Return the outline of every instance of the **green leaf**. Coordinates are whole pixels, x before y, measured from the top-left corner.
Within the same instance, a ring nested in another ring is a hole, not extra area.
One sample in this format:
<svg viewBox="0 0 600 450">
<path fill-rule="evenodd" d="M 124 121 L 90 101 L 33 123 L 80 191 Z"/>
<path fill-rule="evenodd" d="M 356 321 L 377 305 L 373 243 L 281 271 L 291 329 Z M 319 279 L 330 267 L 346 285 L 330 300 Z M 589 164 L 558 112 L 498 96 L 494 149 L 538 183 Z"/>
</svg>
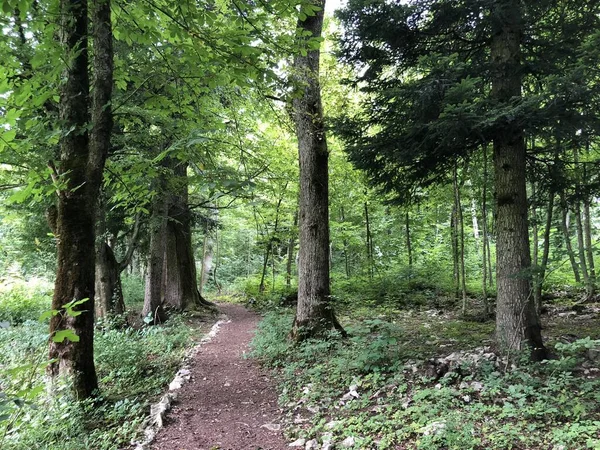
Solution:
<svg viewBox="0 0 600 450">
<path fill-rule="evenodd" d="M 56 310 L 50 310 L 41 314 L 39 318 L 38 317 L 38 321 L 43 322 L 52 317 L 57 315 L 59 312 Z"/>
<path fill-rule="evenodd" d="M 60 343 L 64 342 L 65 338 L 72 342 L 79 342 L 80 340 L 79 336 L 72 330 L 66 329 L 68 330 L 63 330 L 56 332 L 54 336 L 52 337 L 52 341 L 56 343 Z"/>
</svg>

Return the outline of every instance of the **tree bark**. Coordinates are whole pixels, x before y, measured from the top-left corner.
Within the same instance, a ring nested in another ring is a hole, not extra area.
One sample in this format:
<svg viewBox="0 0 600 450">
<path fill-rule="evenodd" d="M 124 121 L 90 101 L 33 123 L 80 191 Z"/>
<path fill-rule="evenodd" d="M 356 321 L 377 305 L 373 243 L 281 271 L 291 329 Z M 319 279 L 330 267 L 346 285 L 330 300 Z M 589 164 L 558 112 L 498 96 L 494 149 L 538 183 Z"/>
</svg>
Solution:
<svg viewBox="0 0 600 450">
<path fill-rule="evenodd" d="M 538 271 L 537 282 L 535 287 L 536 293 L 535 291 L 536 307 L 539 314 L 542 308 L 542 288 L 547 269 L 549 259 L 550 241 L 550 237 L 552 226 L 554 203 L 555 194 L 553 190 L 550 190 L 549 195 L 547 209 L 546 221 L 544 230 L 542 256 L 541 263 Z"/>
<path fill-rule="evenodd" d="M 291 334 L 292 339 L 299 341 L 313 337 L 322 337 L 333 328 L 343 331 L 334 313 L 330 296 L 329 251 L 329 222 L 328 151 L 324 126 L 319 79 L 319 49 L 310 49 L 304 54 L 296 54 L 293 65 L 295 83 L 299 92 L 293 101 L 293 113 L 298 141 L 300 172 L 299 224 L 300 243 L 298 273 L 299 271 L 299 289 L 297 310 Z M 321 8 L 313 15 L 299 20 L 298 29 L 313 38 L 319 38 L 322 31 L 325 1 L 319 0 L 314 3 Z"/>
<path fill-rule="evenodd" d="M 572 247 L 569 225 L 569 211 L 565 193 L 563 189 L 560 193 L 561 219 L 561 227 L 563 235 L 565 245 L 567 253 L 574 275 L 575 281 L 580 284 L 581 278 L 578 264 L 576 260 L 574 251 Z"/>
<path fill-rule="evenodd" d="M 171 159 L 168 164 L 173 169 L 173 180 L 170 184 L 171 188 L 168 197 L 168 214 L 167 225 L 165 229 L 166 235 L 164 239 L 167 243 L 165 250 L 165 267 L 163 275 L 164 292 L 164 301 L 166 305 L 180 311 L 213 305 L 203 298 L 198 286 L 196 265 L 192 243 L 191 216 L 189 205 L 187 170 L 188 164 Z"/>
<path fill-rule="evenodd" d="M 157 192 L 155 195 L 152 208 L 152 214 L 150 224 L 150 236 L 149 257 L 146 274 L 144 303 L 141 315 L 148 324 L 157 324 L 166 321 L 166 315 L 163 305 L 163 281 L 165 264 L 167 227 L 168 203 L 166 192 L 166 174 L 162 171 L 156 184 Z"/>
<path fill-rule="evenodd" d="M 373 269 L 373 247 L 371 229 L 370 219 L 369 214 L 368 204 L 365 200 L 364 205 L 365 220 L 366 232 L 366 245 L 367 255 L 368 271 L 369 279 L 373 279 L 374 272 Z"/>
<path fill-rule="evenodd" d="M 490 315 L 490 308 L 487 287 L 488 259 L 488 229 L 487 224 L 488 217 L 487 208 L 487 194 L 488 172 L 488 151 L 487 144 L 484 144 L 483 151 L 483 174 L 482 197 L 482 240 L 483 244 L 482 249 L 482 266 L 483 272 L 482 289 L 483 297 L 484 317 L 487 319 Z"/>
<path fill-rule="evenodd" d="M 458 246 L 458 259 L 460 271 L 460 286 L 462 297 L 462 312 L 463 316 L 466 315 L 467 307 L 466 277 L 465 262 L 465 244 L 464 221 L 460 191 L 458 180 L 457 168 L 455 164 L 453 178 L 456 214 L 456 219 Z"/>
<path fill-rule="evenodd" d="M 584 241 L 584 235 L 582 219 L 581 206 L 579 199 L 577 199 L 575 203 L 575 211 L 574 211 L 576 223 L 577 249 L 578 247 L 579 265 L 583 278 L 584 284 L 586 291 L 586 298 L 590 298 L 593 294 L 593 289 L 587 265 L 585 244 Z"/>
<path fill-rule="evenodd" d="M 547 353 L 542 341 L 541 326 L 531 293 L 531 278 L 529 274 L 531 263 L 527 215 L 526 170 L 524 133 L 520 125 L 506 118 L 496 131 L 494 138 L 494 157 L 496 200 L 497 260 L 497 298 L 496 339 L 499 346 L 505 353 L 520 351 L 527 345 L 531 348 L 531 357 L 536 360 L 545 358 Z M 493 4 L 494 19 L 491 46 L 492 80 L 492 98 L 500 106 L 507 106 L 520 97 L 522 88 L 521 69 L 522 14 L 520 0 L 496 0 Z"/>
<path fill-rule="evenodd" d="M 456 196 L 453 196 L 453 205 L 450 218 L 451 226 L 450 233 L 451 231 L 451 246 L 453 262 L 453 276 L 454 300 L 458 303 L 460 294 L 460 274 L 459 251 L 458 228 L 458 211 L 456 203 Z"/>
<path fill-rule="evenodd" d="M 408 260 L 409 269 L 412 269 L 413 263 L 413 257 L 411 237 L 410 226 L 410 219 L 409 210 L 407 206 L 405 213 L 405 232 L 406 244 Z"/>
<path fill-rule="evenodd" d="M 60 343 L 51 341 L 48 355 L 55 361 L 47 367 L 51 376 L 65 375 L 71 377 L 76 398 L 83 399 L 93 396 L 97 390 L 98 385 L 94 362 L 93 338 L 94 334 L 95 232 L 95 207 L 110 142 L 112 119 L 110 108 L 113 66 L 112 31 L 109 0 L 98 0 L 92 13 L 94 28 L 94 96 L 92 102 L 93 131 L 91 143 L 86 129 L 89 121 L 88 31 L 88 6 L 86 0 L 60 0 L 61 26 L 60 38 L 66 53 L 67 66 L 60 91 L 59 114 L 64 127 L 71 132 L 63 134 L 60 144 L 60 176 L 64 178 L 67 186 L 59 195 L 56 225 L 57 237 L 57 271 L 52 308 L 61 312 L 50 320 L 50 334 L 67 328 L 79 336 L 79 342 L 72 342 L 67 339 Z M 74 317 L 65 314 L 64 305 L 70 302 L 89 299 L 76 308 L 81 314 Z"/>
<path fill-rule="evenodd" d="M 294 215 L 292 232 L 288 243 L 287 259 L 286 268 L 286 286 L 289 290 L 291 288 L 292 270 L 292 266 L 294 258 L 294 251 L 296 243 L 295 241 L 294 234 L 293 234 L 298 224 L 298 211 L 296 211 Z"/>
</svg>

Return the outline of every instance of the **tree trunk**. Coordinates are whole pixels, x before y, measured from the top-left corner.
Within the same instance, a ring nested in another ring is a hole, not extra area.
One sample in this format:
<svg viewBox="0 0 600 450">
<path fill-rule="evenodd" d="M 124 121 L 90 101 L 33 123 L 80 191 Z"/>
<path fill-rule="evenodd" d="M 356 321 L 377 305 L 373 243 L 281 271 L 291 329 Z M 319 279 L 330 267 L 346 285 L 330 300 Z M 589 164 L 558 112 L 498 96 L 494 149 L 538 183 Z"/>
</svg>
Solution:
<svg viewBox="0 0 600 450">
<path fill-rule="evenodd" d="M 460 285 L 462 297 L 462 312 L 463 316 L 466 315 L 467 307 L 466 275 L 465 264 L 465 244 L 464 221 L 460 192 L 460 188 L 458 180 L 457 168 L 455 164 L 454 171 L 454 189 L 456 213 L 456 222 L 458 233 L 457 232 L 458 244 L 458 258 L 460 270 Z"/>
<path fill-rule="evenodd" d="M 483 174 L 482 197 L 482 239 L 483 243 L 482 250 L 483 248 L 482 257 L 483 278 L 482 289 L 483 297 L 484 317 L 487 319 L 490 315 L 490 307 L 488 297 L 487 285 L 488 259 L 489 254 L 488 253 L 489 246 L 488 245 L 488 229 L 487 225 L 488 221 L 487 204 L 488 163 L 488 151 L 487 144 L 484 144 L 483 151 Z"/>
<path fill-rule="evenodd" d="M 451 246 L 453 262 L 453 277 L 454 299 L 458 303 L 460 292 L 460 272 L 459 251 L 458 228 L 458 209 L 456 205 L 456 196 L 453 197 L 453 207 L 451 213 Z"/>
<path fill-rule="evenodd" d="M 125 308 L 121 280 L 121 272 L 120 265 L 116 259 L 112 248 L 106 240 L 106 215 L 105 200 L 101 194 L 98 200 L 98 205 L 96 221 L 96 250 L 95 273 L 95 313 L 96 319 L 113 317 L 125 313 Z"/>
<path fill-rule="evenodd" d="M 286 269 L 286 288 L 291 289 L 292 270 L 292 266 L 294 258 L 294 251 L 296 243 L 294 236 L 294 231 L 298 224 L 298 210 L 294 215 L 292 232 L 291 233 L 288 244 L 287 258 Z"/>
<path fill-rule="evenodd" d="M 527 217 L 526 170 L 526 153 L 523 130 L 517 123 L 507 120 L 496 130 L 494 140 L 494 157 L 496 200 L 497 264 L 497 300 L 496 337 L 499 347 L 507 353 L 522 350 L 525 344 L 531 347 L 533 359 L 539 360 L 547 356 L 541 336 L 541 326 L 531 293 L 531 280 L 529 274 L 531 266 Z M 522 12 L 519 0 L 496 0 L 493 5 L 495 20 L 492 32 L 491 51 L 492 73 L 492 98 L 501 106 L 506 106 L 520 97 L 522 88 L 521 69 Z"/>
<path fill-rule="evenodd" d="M 406 244 L 408 260 L 409 269 L 412 269 L 413 263 L 413 259 L 412 246 L 410 228 L 410 217 L 408 208 L 406 208 L 405 215 L 405 230 Z"/>
<path fill-rule="evenodd" d="M 590 298 L 593 294 L 593 289 L 587 265 L 586 254 L 586 250 L 584 240 L 584 235 L 582 219 L 581 206 L 579 199 L 577 199 L 575 203 L 575 211 L 574 211 L 576 223 L 576 232 L 578 248 L 579 263 L 586 291 L 586 298 Z"/>
<path fill-rule="evenodd" d="M 203 238 L 202 255 L 201 266 L 201 270 L 199 284 L 199 290 L 201 295 L 203 294 L 203 290 L 206 279 L 207 265 L 208 250 L 209 244 L 208 231 L 208 227 L 205 231 L 205 234 Z"/>
<path fill-rule="evenodd" d="M 552 225 L 555 193 L 551 190 L 549 194 L 546 219 L 543 238 L 543 246 L 541 264 L 537 273 L 537 283 L 535 287 L 535 291 L 536 307 L 539 314 L 542 308 L 542 289 L 543 283 L 546 273 L 549 258 L 550 242 L 550 237 Z"/>
<path fill-rule="evenodd" d="M 203 298 L 198 286 L 196 265 L 192 243 L 191 218 L 191 213 L 189 208 L 188 193 L 187 163 L 170 159 L 169 164 L 173 170 L 172 191 L 168 197 L 169 201 L 168 210 L 168 220 L 165 239 L 167 246 L 165 250 L 165 271 L 163 275 L 164 285 L 164 303 L 177 310 L 181 311 L 206 306 L 213 305 Z"/>
<path fill-rule="evenodd" d="M 567 253 L 574 275 L 575 280 L 577 283 L 581 283 L 581 278 L 578 264 L 576 260 L 574 251 L 572 247 L 569 225 L 569 211 L 564 190 L 560 191 L 561 215 L 561 227 Z"/>
<path fill-rule="evenodd" d="M 370 220 L 369 215 L 368 204 L 365 200 L 364 205 L 365 220 L 366 232 L 366 245 L 367 255 L 368 271 L 369 279 L 373 280 L 373 248 L 371 230 Z"/>
<path fill-rule="evenodd" d="M 335 316 L 330 297 L 329 248 L 329 224 L 328 151 L 325 133 L 319 81 L 319 49 L 310 49 L 304 54 L 296 54 L 293 65 L 296 87 L 300 93 L 293 99 L 293 113 L 298 141 L 300 172 L 299 224 L 300 244 L 298 272 L 299 272 L 299 286 L 297 310 L 291 334 L 292 339 L 299 341 L 312 337 L 322 337 L 331 329 L 335 328 L 343 332 L 342 328 Z M 320 10 L 298 22 L 301 39 L 313 39 L 321 36 L 323 22 L 325 1 L 317 1 Z"/>
<path fill-rule="evenodd" d="M 165 264 L 167 228 L 168 202 L 166 192 L 167 183 L 165 173 L 160 173 L 157 185 L 157 192 L 154 199 L 150 224 L 150 240 L 149 257 L 146 274 L 144 303 L 141 315 L 148 324 L 157 324 L 166 321 L 166 315 L 163 305 L 163 281 Z"/>
<path fill-rule="evenodd" d="M 88 38 L 88 6 L 86 0 L 61 0 L 61 29 L 60 38 L 66 53 L 67 68 L 64 74 L 60 92 L 59 113 L 64 130 L 71 130 L 63 135 L 60 144 L 60 174 L 66 183 L 66 189 L 59 193 L 56 227 L 57 231 L 57 273 L 52 308 L 62 312 L 51 319 L 50 334 L 66 329 L 71 330 L 79 336 L 79 342 L 68 341 L 50 343 L 49 356 L 56 361 L 48 366 L 48 373 L 52 376 L 65 375 L 72 378 L 74 393 L 78 399 L 90 398 L 98 388 L 97 377 L 94 364 L 93 337 L 94 327 L 95 239 L 95 207 L 109 145 L 112 122 L 110 106 L 113 68 L 112 35 L 109 0 L 98 0 L 92 14 L 94 26 L 94 96 L 92 102 L 92 138 L 91 143 L 86 128 L 89 122 Z M 75 308 L 80 314 L 73 317 L 66 314 L 63 308 L 66 303 L 89 299 Z"/>
<path fill-rule="evenodd" d="M 592 232 L 590 204 L 590 199 L 587 195 L 583 202 L 584 210 L 584 239 L 586 250 L 587 260 L 589 271 L 590 281 L 594 286 L 596 279 L 595 264 L 594 259 L 592 241 Z"/>
<path fill-rule="evenodd" d="M 531 202 L 532 232 L 533 239 L 532 248 L 532 269 L 533 293 L 534 301 L 539 315 L 541 309 L 539 307 L 541 300 L 538 296 L 538 291 L 537 287 L 541 286 L 541 282 L 539 270 L 539 229 L 537 213 L 537 208 L 536 189 L 535 182 L 531 182 L 531 188 L 532 192 L 531 196 L 532 200 Z"/>
</svg>

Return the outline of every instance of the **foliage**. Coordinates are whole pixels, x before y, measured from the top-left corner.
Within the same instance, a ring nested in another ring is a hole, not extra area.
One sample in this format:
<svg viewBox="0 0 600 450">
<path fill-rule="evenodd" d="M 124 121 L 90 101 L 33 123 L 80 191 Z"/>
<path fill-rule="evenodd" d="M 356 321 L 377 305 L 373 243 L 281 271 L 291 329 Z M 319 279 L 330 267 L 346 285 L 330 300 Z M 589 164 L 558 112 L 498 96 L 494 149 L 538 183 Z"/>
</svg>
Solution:
<svg viewBox="0 0 600 450">
<path fill-rule="evenodd" d="M 33 280 L 27 283 L 18 281 L 7 283 L 0 288 L 0 321 L 6 321 L 13 325 L 19 325 L 28 320 L 36 320 L 41 314 L 49 309 L 51 301 L 51 293 L 49 284 L 40 280 Z"/>
<path fill-rule="evenodd" d="M 580 362 L 586 348 L 598 348 L 600 342 L 587 339 L 555 346 L 560 358 L 540 364 L 529 363 L 525 355 L 520 364 L 511 368 L 498 361 L 483 359 L 473 361 L 468 359 L 439 379 L 431 377 L 427 370 L 429 356 L 451 353 L 455 349 L 476 351 L 484 335 L 464 333 L 473 326 L 449 317 L 412 314 L 405 319 L 392 321 L 373 316 L 373 309 L 364 309 L 360 318 L 347 327 L 352 337 L 346 341 L 335 335 L 326 340 L 308 342 L 293 347 L 285 338 L 290 326 L 291 314 L 279 311 L 266 315 L 253 342 L 253 356 L 276 369 L 280 377 L 281 402 L 289 412 L 289 421 L 306 424 L 291 426 L 290 439 L 299 437 L 340 442 L 349 437 L 355 438 L 354 448 L 395 448 L 399 445 L 417 449 L 542 448 L 556 447 L 573 448 L 594 448 L 599 445 L 600 419 L 596 406 L 600 384 L 597 374 L 582 376 Z M 420 332 L 432 335 L 420 337 Z M 396 313 L 389 317 L 402 318 Z"/>
<path fill-rule="evenodd" d="M 70 398 L 67 381 L 56 382 L 52 395 L 45 395 L 44 371 L 46 356 L 47 326 L 41 322 L 28 321 L 18 326 L 0 330 L 0 387 L 4 397 L 0 399 L 0 429 L 5 436 L 0 435 L 0 441 L 3 449 L 46 448 L 56 450 L 77 450 L 83 448 L 112 449 L 126 445 L 141 432 L 140 426 L 148 412 L 148 404 L 155 399 L 173 377 L 178 368 L 185 349 L 190 343 L 196 332 L 187 325 L 184 318 L 175 318 L 166 325 L 139 330 L 128 328 L 120 330 L 113 329 L 97 333 L 95 356 L 100 384 L 101 396 L 93 401 L 78 402 Z M 19 401 L 10 400 L 12 396 L 27 388 L 26 395 L 15 396 Z M 10 420 L 17 412 L 20 417 L 18 422 Z"/>
</svg>

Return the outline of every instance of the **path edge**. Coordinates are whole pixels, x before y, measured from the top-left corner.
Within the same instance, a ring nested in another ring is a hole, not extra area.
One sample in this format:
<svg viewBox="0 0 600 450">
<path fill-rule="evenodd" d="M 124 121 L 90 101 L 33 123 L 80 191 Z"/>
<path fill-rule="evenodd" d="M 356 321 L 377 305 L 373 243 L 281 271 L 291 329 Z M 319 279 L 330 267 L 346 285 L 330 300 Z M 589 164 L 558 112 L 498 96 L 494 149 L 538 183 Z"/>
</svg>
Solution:
<svg viewBox="0 0 600 450">
<path fill-rule="evenodd" d="M 168 392 L 164 394 L 158 402 L 151 405 L 150 410 L 150 415 L 146 417 L 143 423 L 144 429 L 144 437 L 142 441 L 133 440 L 130 445 L 136 450 L 148 450 L 148 446 L 154 441 L 158 431 L 164 427 L 164 420 L 167 413 L 171 408 L 173 402 L 177 397 L 177 391 L 181 389 L 185 383 L 189 381 L 191 377 L 190 363 L 204 345 L 208 343 L 218 335 L 222 325 L 232 322 L 226 315 L 221 314 L 218 321 L 213 324 L 210 331 L 203 336 L 197 344 L 186 351 L 182 361 L 182 365 L 169 385 Z"/>
</svg>

